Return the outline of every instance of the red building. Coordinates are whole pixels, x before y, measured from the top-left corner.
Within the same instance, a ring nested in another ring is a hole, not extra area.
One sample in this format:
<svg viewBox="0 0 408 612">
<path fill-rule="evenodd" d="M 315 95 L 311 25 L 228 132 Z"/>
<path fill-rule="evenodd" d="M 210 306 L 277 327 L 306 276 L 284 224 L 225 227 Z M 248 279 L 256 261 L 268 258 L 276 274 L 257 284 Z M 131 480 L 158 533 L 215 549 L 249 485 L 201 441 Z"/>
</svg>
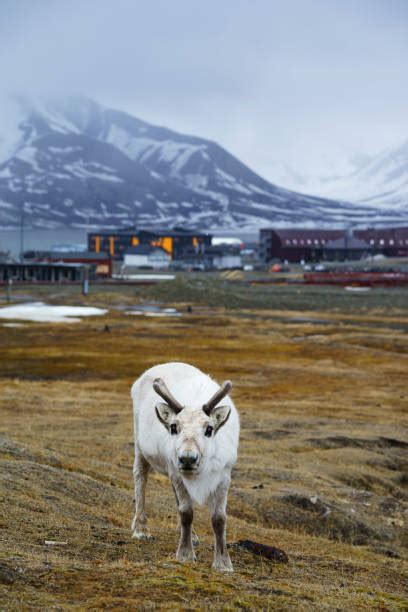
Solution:
<svg viewBox="0 0 408 612">
<path fill-rule="evenodd" d="M 370 228 L 362 230 L 355 230 L 354 235 L 358 238 L 367 242 L 371 248 L 377 249 L 386 256 L 393 257 L 408 257 L 408 225 L 407 227 L 389 228 L 378 229 Z"/>
<path fill-rule="evenodd" d="M 275 259 L 291 262 L 308 261 L 320 261 L 321 251 L 328 242 L 341 238 L 344 233 L 342 230 L 306 229 L 268 229 L 260 229 L 260 242 L 259 251 L 260 259 L 265 262 Z"/>
<path fill-rule="evenodd" d="M 261 260 L 265 262 L 276 260 L 292 262 L 332 260 L 337 261 L 359 259 L 375 254 L 380 253 L 390 257 L 408 256 L 408 226 L 398 228 L 383 228 L 379 229 L 369 228 L 355 231 L 345 230 L 311 229 L 280 229 L 268 228 L 260 230 L 260 238 L 259 255 Z"/>
</svg>

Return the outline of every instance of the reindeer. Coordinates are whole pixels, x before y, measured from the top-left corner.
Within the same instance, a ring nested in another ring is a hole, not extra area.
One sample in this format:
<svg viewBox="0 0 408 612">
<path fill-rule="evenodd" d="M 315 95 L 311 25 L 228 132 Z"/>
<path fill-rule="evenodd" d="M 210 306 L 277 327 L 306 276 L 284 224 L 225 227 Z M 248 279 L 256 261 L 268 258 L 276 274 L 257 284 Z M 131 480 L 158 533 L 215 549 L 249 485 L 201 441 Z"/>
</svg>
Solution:
<svg viewBox="0 0 408 612">
<path fill-rule="evenodd" d="M 231 381 L 224 382 L 221 387 L 210 377 L 191 365 L 175 362 L 155 366 L 146 371 L 134 384 L 131 391 L 134 411 L 135 455 L 134 465 L 135 497 L 136 512 L 132 524 L 132 536 L 139 539 L 150 538 L 145 511 L 145 493 L 148 474 L 151 468 L 169 476 L 175 495 L 179 514 L 180 536 L 176 557 L 181 562 L 196 561 L 192 540 L 193 505 L 208 502 L 215 539 L 213 569 L 228 572 L 234 571 L 226 545 L 226 507 L 232 467 L 236 461 L 239 437 L 239 415 L 228 394 L 232 387 Z"/>
</svg>

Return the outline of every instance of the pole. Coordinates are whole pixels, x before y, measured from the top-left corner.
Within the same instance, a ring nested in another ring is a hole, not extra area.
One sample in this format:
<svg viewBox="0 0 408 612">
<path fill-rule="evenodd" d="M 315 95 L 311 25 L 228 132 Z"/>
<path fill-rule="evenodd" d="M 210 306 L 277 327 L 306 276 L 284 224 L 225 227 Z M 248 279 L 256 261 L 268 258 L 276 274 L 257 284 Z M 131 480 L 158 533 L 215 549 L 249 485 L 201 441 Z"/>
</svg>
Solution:
<svg viewBox="0 0 408 612">
<path fill-rule="evenodd" d="M 21 216 L 20 235 L 20 261 L 23 261 L 24 257 L 23 258 L 24 248 L 24 220 L 25 222 L 24 215 L 25 212 L 24 207 L 24 203 L 22 206 Z"/>
<path fill-rule="evenodd" d="M 87 265 L 85 268 L 84 266 L 83 276 L 82 293 L 84 296 L 88 295 L 89 291 L 89 268 Z"/>
<path fill-rule="evenodd" d="M 7 296 L 6 298 L 8 303 L 11 302 L 11 296 L 12 280 L 11 278 L 7 278 Z"/>
</svg>

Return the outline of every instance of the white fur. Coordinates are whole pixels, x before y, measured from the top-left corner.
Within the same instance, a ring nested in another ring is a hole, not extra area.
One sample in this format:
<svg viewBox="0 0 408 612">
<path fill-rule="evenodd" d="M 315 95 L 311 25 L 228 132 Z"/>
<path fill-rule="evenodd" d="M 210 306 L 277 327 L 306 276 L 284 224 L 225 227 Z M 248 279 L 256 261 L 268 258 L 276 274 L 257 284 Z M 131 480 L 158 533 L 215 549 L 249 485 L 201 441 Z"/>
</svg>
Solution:
<svg viewBox="0 0 408 612">
<path fill-rule="evenodd" d="M 173 395 L 185 408 L 190 413 L 189 418 L 191 423 L 190 432 L 194 437 L 195 428 L 205 416 L 202 407 L 220 387 L 216 382 L 197 368 L 187 364 L 176 362 L 171 362 L 151 367 L 134 384 L 131 391 L 134 413 L 135 444 L 149 464 L 157 471 L 170 477 L 176 471 L 180 475 L 177 468 L 177 436 L 171 436 L 156 415 L 155 406 L 162 400 L 153 389 L 153 381 L 157 378 L 162 378 Z M 205 503 L 223 479 L 229 476 L 232 467 L 236 461 L 239 437 L 239 418 L 238 413 L 230 397 L 226 396 L 220 403 L 231 408 L 230 417 L 212 438 L 201 437 L 200 441 L 202 453 L 202 458 L 197 475 L 192 478 L 181 475 L 185 486 L 193 501 L 200 505 Z"/>
</svg>

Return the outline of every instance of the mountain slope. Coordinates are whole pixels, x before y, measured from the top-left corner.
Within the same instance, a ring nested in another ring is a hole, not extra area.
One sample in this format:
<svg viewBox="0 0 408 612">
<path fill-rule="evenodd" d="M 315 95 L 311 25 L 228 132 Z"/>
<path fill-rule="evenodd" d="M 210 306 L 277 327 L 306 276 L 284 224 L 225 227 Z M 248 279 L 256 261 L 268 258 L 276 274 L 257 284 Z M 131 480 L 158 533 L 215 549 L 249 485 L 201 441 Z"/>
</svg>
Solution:
<svg viewBox="0 0 408 612">
<path fill-rule="evenodd" d="M 395 213 L 403 212 L 408 219 L 408 140 L 400 145 L 373 156 L 364 155 L 356 156 L 350 160 L 348 169 L 344 168 L 340 173 L 316 177 L 296 173 L 284 164 L 276 164 L 273 174 L 279 178 L 281 184 L 289 185 L 291 189 L 299 189 L 317 194 L 321 197 L 333 198 L 357 203 L 361 206 L 375 207 Z"/>
<path fill-rule="evenodd" d="M 404 210 L 408 215 L 408 140 L 400 146 L 387 150 L 371 159 L 354 173 L 327 184 L 323 191 L 326 195 L 337 193 L 346 199 L 370 206 L 375 205 L 395 211 Z"/>
<path fill-rule="evenodd" d="M 105 108 L 90 99 L 72 98 L 68 100 L 36 105 L 20 100 L 17 128 L 7 146 L 0 147 L 4 157 L 0 159 L 0 227 L 17 227 L 24 213 L 24 223 L 39 227 L 127 226 L 134 223 L 153 226 L 183 225 L 187 227 L 255 229 L 266 224 L 292 225 L 339 224 L 353 221 L 359 223 L 377 222 L 390 223 L 400 220 L 402 210 L 391 211 L 377 207 L 356 205 L 303 195 L 280 188 L 264 180 L 216 143 L 197 137 L 180 134 L 163 127 L 154 126 L 122 112 Z"/>
</svg>

